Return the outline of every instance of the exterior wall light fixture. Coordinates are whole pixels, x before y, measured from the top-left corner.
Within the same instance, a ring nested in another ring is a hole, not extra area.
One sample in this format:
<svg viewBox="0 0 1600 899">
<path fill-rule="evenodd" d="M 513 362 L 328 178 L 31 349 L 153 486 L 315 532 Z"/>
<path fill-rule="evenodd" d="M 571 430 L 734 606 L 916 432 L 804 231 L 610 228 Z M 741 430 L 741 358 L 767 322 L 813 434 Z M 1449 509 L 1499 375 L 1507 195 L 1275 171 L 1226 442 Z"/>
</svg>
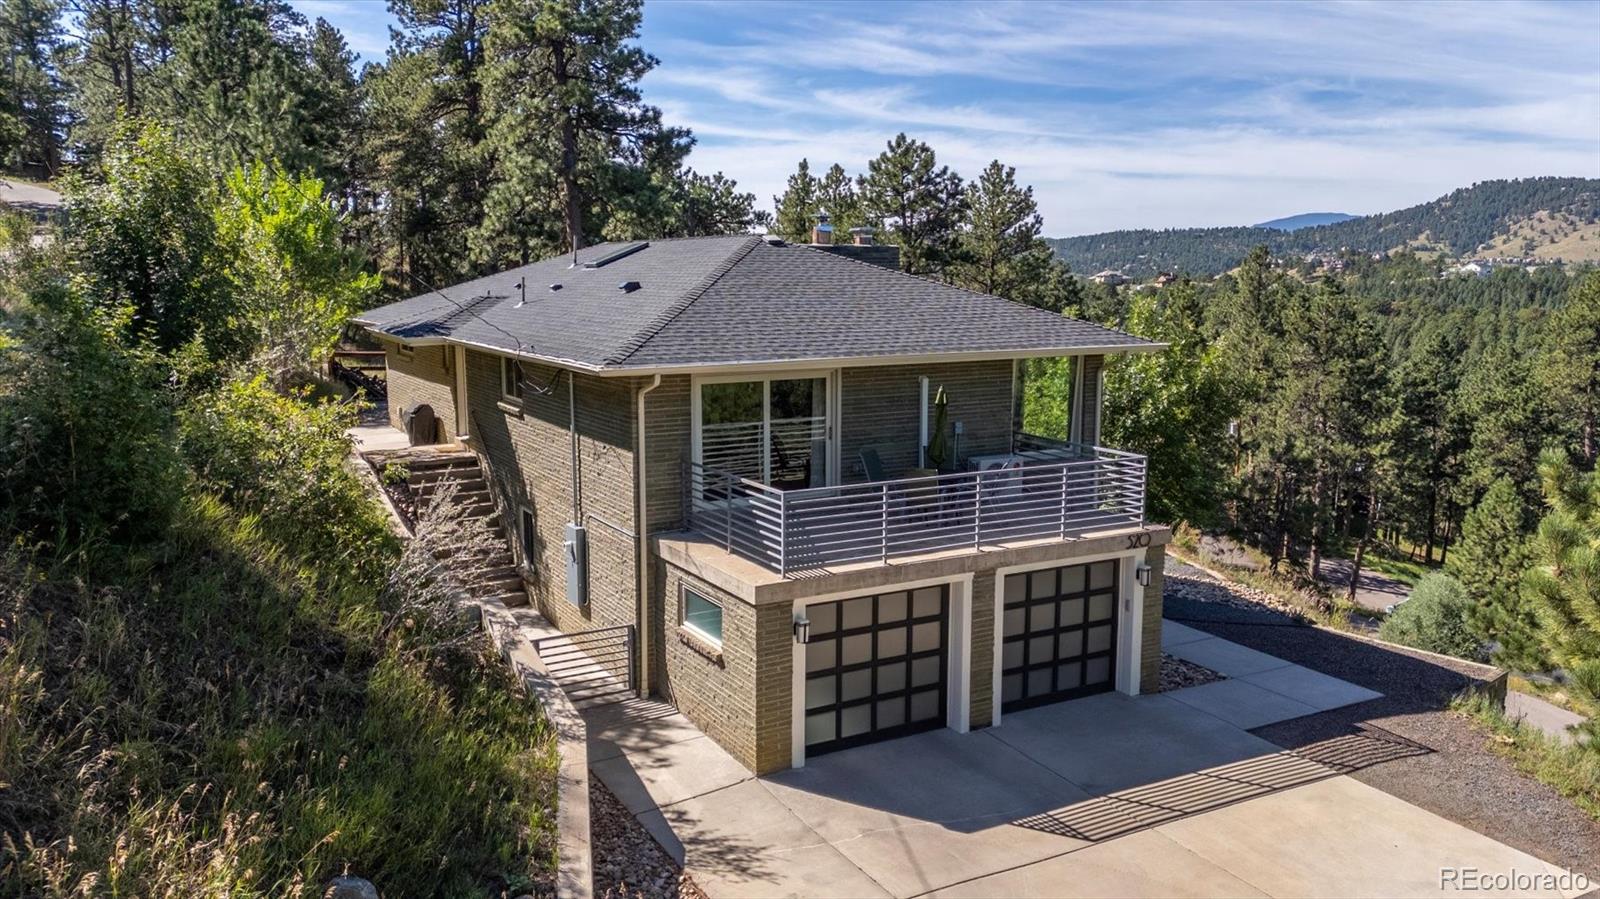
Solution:
<svg viewBox="0 0 1600 899">
<path fill-rule="evenodd" d="M 1135 577 L 1138 584 L 1143 587 L 1150 586 L 1152 578 L 1152 570 L 1150 566 L 1140 562 L 1136 567 L 1135 572 Z"/>
<path fill-rule="evenodd" d="M 810 622 L 808 618 L 802 615 L 794 619 L 793 624 L 793 632 L 796 643 L 803 644 L 808 644 L 810 635 Z"/>
</svg>

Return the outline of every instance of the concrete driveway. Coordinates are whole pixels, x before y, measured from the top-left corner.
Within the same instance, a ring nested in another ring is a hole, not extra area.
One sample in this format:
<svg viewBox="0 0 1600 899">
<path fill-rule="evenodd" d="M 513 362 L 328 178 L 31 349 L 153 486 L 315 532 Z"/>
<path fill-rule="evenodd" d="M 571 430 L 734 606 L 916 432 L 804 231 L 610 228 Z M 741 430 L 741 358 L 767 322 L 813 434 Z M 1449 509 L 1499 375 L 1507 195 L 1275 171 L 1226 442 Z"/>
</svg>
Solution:
<svg viewBox="0 0 1600 899">
<path fill-rule="evenodd" d="M 1441 882 L 1441 868 L 1476 868 L 1482 872 L 1560 875 L 1561 870 L 1342 774 L 1427 749 L 1375 729 L 1285 752 L 1216 713 L 1222 695 L 1191 703 L 1179 692 L 1133 698 L 1111 693 L 1007 715 L 1001 726 L 967 734 L 939 731 L 831 754 L 769 778 L 756 778 L 669 708 L 649 703 L 615 705 L 589 713 L 592 769 L 712 896 L 1062 896 L 1095 895 L 1326 896 L 1430 896 L 1457 893 Z M 1504 892 L 1519 895 L 1577 895 L 1583 888 L 1537 890 L 1524 884 Z M 1254 690 L 1238 694 L 1240 707 L 1253 703 Z M 1230 649 L 1210 646 L 1218 658 Z"/>
</svg>

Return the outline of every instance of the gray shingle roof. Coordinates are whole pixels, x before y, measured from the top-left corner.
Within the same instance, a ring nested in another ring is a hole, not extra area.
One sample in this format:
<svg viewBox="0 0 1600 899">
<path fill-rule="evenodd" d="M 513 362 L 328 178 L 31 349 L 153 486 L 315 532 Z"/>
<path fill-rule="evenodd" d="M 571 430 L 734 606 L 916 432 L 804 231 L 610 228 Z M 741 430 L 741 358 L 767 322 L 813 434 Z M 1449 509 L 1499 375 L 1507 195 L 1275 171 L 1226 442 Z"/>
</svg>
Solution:
<svg viewBox="0 0 1600 899">
<path fill-rule="evenodd" d="M 755 235 L 650 241 L 649 246 L 595 268 L 584 267 L 628 245 L 623 243 L 602 244 L 568 254 L 373 309 L 356 317 L 357 322 L 399 339 L 439 338 L 595 369 L 644 369 L 909 356 L 1137 350 L 1159 346 L 1129 334 L 802 246 L 770 244 Z M 620 290 L 619 283 L 638 282 L 636 290 Z"/>
</svg>

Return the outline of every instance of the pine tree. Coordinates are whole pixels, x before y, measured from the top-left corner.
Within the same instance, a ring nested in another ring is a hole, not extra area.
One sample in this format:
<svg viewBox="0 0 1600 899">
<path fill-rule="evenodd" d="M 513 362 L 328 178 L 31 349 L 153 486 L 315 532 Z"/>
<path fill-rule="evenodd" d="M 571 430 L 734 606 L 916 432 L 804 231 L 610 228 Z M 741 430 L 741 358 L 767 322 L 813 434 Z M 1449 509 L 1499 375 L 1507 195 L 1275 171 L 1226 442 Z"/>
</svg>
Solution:
<svg viewBox="0 0 1600 899">
<path fill-rule="evenodd" d="M 639 190 L 654 193 L 671 186 L 667 175 L 678 172 L 693 140 L 685 130 L 663 126 L 659 109 L 643 102 L 638 81 L 659 62 L 635 44 L 642 15 L 641 0 L 493 0 L 489 9 L 488 58 L 484 84 L 491 123 L 486 143 L 492 163 L 483 222 L 473 235 L 474 256 L 493 267 L 536 258 L 552 250 L 580 247 L 606 232 L 614 198 L 625 205 L 631 221 L 652 220 L 661 196 L 638 197 Z"/>
<path fill-rule="evenodd" d="M 966 191 L 967 228 L 960 233 L 958 260 L 950 267 L 950 276 L 955 283 L 976 291 L 1041 305 L 1054 253 L 1039 237 L 1043 221 L 1033 197 L 1032 187 L 1018 186 L 1014 168 L 1004 166 L 997 160 L 989 164 L 978 179 L 968 184 Z"/>
<path fill-rule="evenodd" d="M 1576 444 L 1582 463 L 1592 467 L 1600 458 L 1600 272 L 1591 271 L 1576 281 L 1571 288 L 1566 305 L 1553 316 L 1549 331 L 1550 341 L 1542 361 L 1542 379 L 1561 413 L 1572 429 L 1570 439 Z"/>
<path fill-rule="evenodd" d="M 795 173 L 789 176 L 784 194 L 774 197 L 774 225 L 775 233 L 786 240 L 799 243 L 807 242 L 818 211 L 821 207 L 818 196 L 820 183 L 811 173 L 808 160 L 802 157 Z"/>
<path fill-rule="evenodd" d="M 1550 510 L 1542 520 L 1530 545 L 1534 565 L 1525 576 L 1522 589 L 1540 624 L 1539 635 L 1551 659 L 1570 674 L 1574 684 L 1592 699 L 1600 700 L 1600 472 L 1581 472 L 1564 452 L 1552 450 L 1542 454 L 1538 469 Z"/>
<path fill-rule="evenodd" d="M 370 124 L 361 152 L 362 165 L 370 174 L 370 190 L 385 199 L 371 230 L 379 269 L 389 279 L 391 293 L 416 293 L 420 285 L 437 285 L 457 282 L 475 271 L 468 258 L 467 235 L 481 223 L 490 162 L 483 147 L 487 124 L 482 88 L 487 0 L 392 0 L 390 8 L 399 23 L 387 61 L 367 68 L 361 84 Z"/>
<path fill-rule="evenodd" d="M 900 247 L 901 269 L 909 273 L 941 275 L 957 255 L 957 230 L 965 216 L 965 197 L 960 176 L 937 164 L 932 148 L 901 133 L 888 143 L 885 151 L 869 163 L 867 174 L 860 179 L 859 186 L 864 218 L 886 229 L 885 240 Z"/>
<path fill-rule="evenodd" d="M 58 0 L 3 0 L 0 4 L 0 52 L 5 58 L 0 65 L 0 167 L 21 170 L 46 179 L 60 172 L 68 119 L 68 88 L 61 73 L 66 47 L 62 25 L 63 6 Z"/>
<path fill-rule="evenodd" d="M 1389 457 L 1397 481 L 1407 487 L 1397 492 L 1400 507 L 1395 511 L 1424 549 L 1424 558 L 1431 561 L 1435 542 L 1447 523 L 1455 521 L 1461 512 L 1455 485 L 1461 480 L 1462 458 L 1469 444 L 1468 423 L 1457 414 L 1453 401 L 1458 385 L 1458 361 L 1462 348 L 1440 329 L 1415 341 L 1410 353 L 1395 371 L 1391 390 L 1394 406 Z"/>
<path fill-rule="evenodd" d="M 1449 560 L 1449 570 L 1462 584 L 1473 604 L 1467 621 L 1480 639 L 1498 644 L 1494 654 L 1495 662 L 1522 671 L 1543 670 L 1542 648 L 1537 637 L 1537 621 L 1530 606 L 1520 593 L 1520 582 L 1528 562 L 1527 527 L 1517 486 L 1507 477 L 1496 481 L 1463 521 L 1461 541 Z"/>
<path fill-rule="evenodd" d="M 856 188 L 856 183 L 840 164 L 834 163 L 817 184 L 816 193 L 818 206 L 829 213 L 837 240 L 846 240 L 851 228 L 867 226 L 862 214 L 860 197 Z"/>
</svg>

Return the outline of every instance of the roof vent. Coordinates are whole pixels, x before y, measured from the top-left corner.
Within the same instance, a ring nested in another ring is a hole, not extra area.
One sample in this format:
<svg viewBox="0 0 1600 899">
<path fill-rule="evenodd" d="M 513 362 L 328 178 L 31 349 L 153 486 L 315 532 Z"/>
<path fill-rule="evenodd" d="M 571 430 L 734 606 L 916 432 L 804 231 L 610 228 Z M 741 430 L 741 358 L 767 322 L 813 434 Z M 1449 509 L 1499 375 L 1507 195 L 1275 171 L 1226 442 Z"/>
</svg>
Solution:
<svg viewBox="0 0 1600 899">
<path fill-rule="evenodd" d="M 777 247 L 781 247 L 786 245 L 784 238 L 775 234 L 766 234 L 764 237 L 765 242 L 769 245 Z"/>
<path fill-rule="evenodd" d="M 638 241 L 623 245 L 595 258 L 583 262 L 582 267 L 586 269 L 594 269 L 599 268 L 649 247 L 648 241 Z"/>
<path fill-rule="evenodd" d="M 638 290 L 641 286 L 639 282 L 635 281 L 625 281 L 618 284 L 618 289 L 626 293 L 630 293 Z"/>
<path fill-rule="evenodd" d="M 549 290 L 552 292 L 558 291 L 562 289 L 563 285 L 559 283 L 553 283 L 549 285 Z"/>
</svg>

